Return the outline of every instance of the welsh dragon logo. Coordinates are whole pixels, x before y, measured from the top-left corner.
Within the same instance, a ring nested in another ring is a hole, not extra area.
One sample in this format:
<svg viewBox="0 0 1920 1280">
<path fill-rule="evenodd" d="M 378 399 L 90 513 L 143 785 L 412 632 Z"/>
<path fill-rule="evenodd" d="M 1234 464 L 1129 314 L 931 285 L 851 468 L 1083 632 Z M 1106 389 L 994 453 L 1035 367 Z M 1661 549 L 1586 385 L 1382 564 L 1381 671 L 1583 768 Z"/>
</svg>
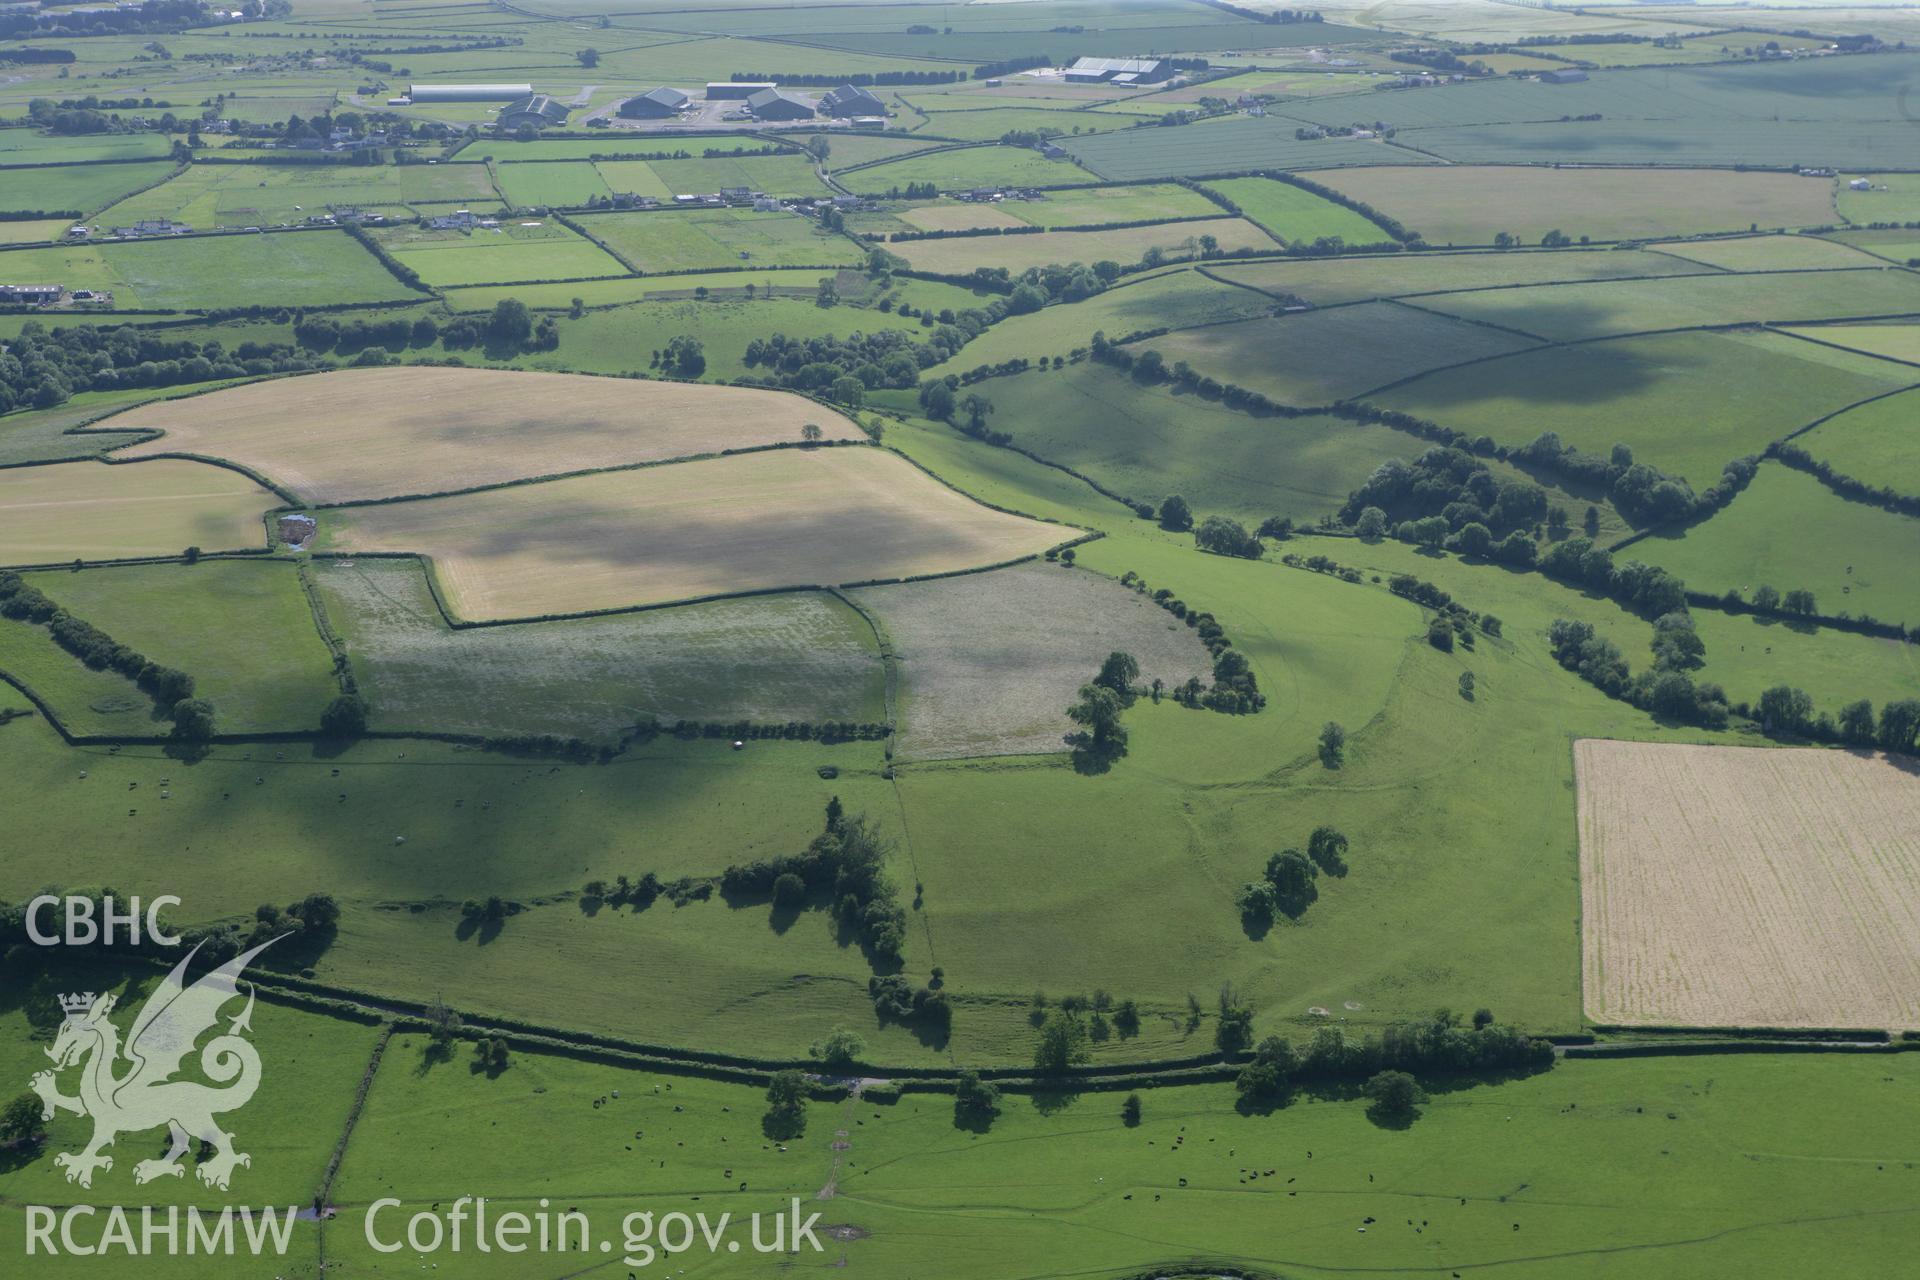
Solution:
<svg viewBox="0 0 1920 1280">
<path fill-rule="evenodd" d="M 199 946 L 178 963 L 140 1009 L 123 1043 L 109 1019 L 117 1004 L 116 996 L 85 993 L 60 997 L 67 1016 L 47 1053 L 56 1066 L 33 1076 L 30 1086 L 43 1102 L 43 1120 L 62 1110 L 93 1118 L 93 1137 L 81 1151 L 54 1156 L 69 1182 L 90 1188 L 95 1170 L 112 1170 L 113 1158 L 103 1153 L 119 1136 L 167 1126 L 171 1145 L 164 1157 L 139 1161 L 133 1171 L 136 1184 L 185 1175 L 181 1160 L 192 1138 L 212 1146 L 215 1154 L 198 1162 L 197 1177 L 209 1187 L 227 1191 L 235 1167 L 250 1166 L 251 1157 L 234 1149 L 233 1135 L 223 1130 L 214 1117 L 244 1107 L 258 1088 L 261 1072 L 259 1054 L 247 1039 L 255 997 L 249 983 L 246 1007 L 199 1051 L 199 1072 L 220 1087 L 178 1077 L 199 1038 L 218 1025 L 221 1008 L 238 996 L 237 977 L 271 941 L 234 958 L 189 986 L 184 976 Z M 79 1066 L 81 1073 L 77 1098 L 58 1092 L 57 1073 Z"/>
</svg>

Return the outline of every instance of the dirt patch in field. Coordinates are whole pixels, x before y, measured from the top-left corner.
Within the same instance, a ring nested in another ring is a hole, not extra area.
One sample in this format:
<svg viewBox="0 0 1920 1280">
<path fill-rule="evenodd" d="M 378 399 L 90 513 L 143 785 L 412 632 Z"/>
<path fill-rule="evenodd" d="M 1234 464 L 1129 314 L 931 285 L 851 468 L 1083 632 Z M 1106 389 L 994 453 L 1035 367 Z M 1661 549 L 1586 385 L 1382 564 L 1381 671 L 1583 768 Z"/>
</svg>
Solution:
<svg viewBox="0 0 1920 1280">
<path fill-rule="evenodd" d="M 1210 670 L 1207 652 L 1192 629 L 1144 597 L 1095 572 L 1042 562 L 977 575 L 862 590 L 856 596 L 879 617 L 893 644 L 901 676 L 898 753 L 904 758 L 927 759 L 1066 751 L 1063 736 L 1073 728 L 1064 711 L 1109 653 L 1121 649 L 1137 658 L 1145 684 L 1158 677 L 1171 687 Z"/>
<path fill-rule="evenodd" d="M 1603 1023 L 1908 1028 L 1920 1025 L 1920 795 L 1920 772 L 1911 761 L 1861 752 L 1720 747 L 1585 740 L 1575 744 L 1582 886 L 1584 987 L 1588 1016 Z"/>
</svg>

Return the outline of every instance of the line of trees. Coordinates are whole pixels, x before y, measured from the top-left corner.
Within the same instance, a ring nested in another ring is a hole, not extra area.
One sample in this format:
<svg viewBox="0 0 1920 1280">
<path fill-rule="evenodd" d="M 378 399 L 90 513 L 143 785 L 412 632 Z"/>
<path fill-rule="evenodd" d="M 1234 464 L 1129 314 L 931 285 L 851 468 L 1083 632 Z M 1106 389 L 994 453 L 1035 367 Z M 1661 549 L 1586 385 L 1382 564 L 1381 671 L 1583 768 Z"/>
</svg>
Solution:
<svg viewBox="0 0 1920 1280">
<path fill-rule="evenodd" d="M 195 684 L 192 675 L 154 662 L 130 646 L 120 643 L 96 626 L 69 613 L 15 572 L 0 571 L 0 617 L 47 626 L 56 643 L 93 670 L 111 670 L 129 679 L 151 698 L 159 712 L 172 721 L 172 737 L 190 742 L 204 742 L 214 734 L 214 708 L 210 702 L 194 696 Z"/>
<path fill-rule="evenodd" d="M 1835 492 L 1844 497 L 1878 506 L 1893 513 L 1920 518 L 1920 495 L 1899 492 L 1888 485 L 1876 485 L 1836 470 L 1828 462 L 1814 457 L 1805 450 L 1791 443 L 1783 442 L 1775 445 L 1770 451 L 1771 455 L 1790 467 L 1813 475 Z"/>
<path fill-rule="evenodd" d="M 54 408 L 80 392 L 175 385 L 220 379 L 327 368 L 327 362 L 305 357 L 288 344 L 245 342 L 230 352 L 219 341 L 170 340 L 156 332 L 128 326 L 101 327 L 80 325 L 49 330 L 41 321 L 30 320 L 0 353 L 0 414 L 19 408 Z"/>
<path fill-rule="evenodd" d="M 824 829 L 803 852 L 730 865 L 720 877 L 721 892 L 730 898 L 776 896 L 784 880 L 786 894 L 827 895 L 836 919 L 845 928 L 855 933 L 873 956 L 884 961 L 898 961 L 906 940 L 906 914 L 884 869 L 893 846 L 864 815 L 846 815 L 837 796 L 830 800 Z"/>
</svg>

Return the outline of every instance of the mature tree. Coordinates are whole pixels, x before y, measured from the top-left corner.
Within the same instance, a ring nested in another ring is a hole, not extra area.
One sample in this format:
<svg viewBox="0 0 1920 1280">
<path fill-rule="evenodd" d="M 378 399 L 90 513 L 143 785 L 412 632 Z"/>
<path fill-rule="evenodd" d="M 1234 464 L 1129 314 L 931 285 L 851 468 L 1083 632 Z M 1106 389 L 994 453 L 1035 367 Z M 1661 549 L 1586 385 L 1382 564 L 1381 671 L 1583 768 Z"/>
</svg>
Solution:
<svg viewBox="0 0 1920 1280">
<path fill-rule="evenodd" d="M 1802 733 L 1813 724 L 1813 708 L 1810 696 L 1798 688 L 1782 685 L 1763 691 L 1758 708 L 1763 728 L 1766 732 L 1792 735 Z"/>
<path fill-rule="evenodd" d="M 1377 1073 L 1366 1082 L 1364 1093 L 1372 1100 L 1367 1114 L 1381 1122 L 1391 1124 L 1406 1124 L 1418 1116 L 1418 1105 L 1426 1099 L 1415 1079 L 1405 1072 L 1388 1070 Z"/>
<path fill-rule="evenodd" d="M 1429 624 L 1427 638 L 1430 645 L 1444 652 L 1451 652 L 1454 647 L 1454 628 L 1448 617 L 1442 615 L 1434 618 Z"/>
<path fill-rule="evenodd" d="M 1487 557 L 1494 546 L 1492 533 L 1485 524 L 1477 521 L 1470 521 L 1461 527 L 1451 541 L 1454 549 L 1465 555 L 1475 557 Z"/>
<path fill-rule="evenodd" d="M 1387 528 L 1387 516 L 1384 510 L 1376 506 L 1368 506 L 1361 511 L 1354 525 L 1355 533 L 1364 540 L 1373 541 L 1383 536 Z"/>
<path fill-rule="evenodd" d="M 697 378 L 705 372 L 707 365 L 703 342 L 689 335 L 677 335 L 669 340 L 662 354 L 662 364 L 669 372 L 688 379 Z"/>
<path fill-rule="evenodd" d="M 1299 1065 L 1297 1056 L 1290 1042 L 1279 1036 L 1268 1036 L 1256 1046 L 1253 1058 L 1241 1072 L 1235 1085 L 1243 1103 L 1250 1105 L 1264 1105 L 1284 1101 Z"/>
<path fill-rule="evenodd" d="M 1873 707 L 1869 700 L 1862 699 L 1843 706 L 1838 717 L 1838 726 L 1841 736 L 1846 742 L 1858 745 L 1871 745 L 1875 737 L 1875 725 Z"/>
<path fill-rule="evenodd" d="M 1503 624 L 1500 618 L 1491 614 L 1483 614 L 1480 621 L 1480 626 L 1483 633 L 1491 637 L 1497 638 L 1501 637 Z"/>
<path fill-rule="evenodd" d="M 1141 675 L 1137 660 L 1130 654 L 1123 651 L 1112 651 L 1103 662 L 1093 684 L 1108 689 L 1124 698 L 1130 697 L 1132 684 Z"/>
<path fill-rule="evenodd" d="M 1328 768 L 1339 768 L 1343 762 L 1346 737 L 1344 727 L 1337 722 L 1329 721 L 1324 725 L 1319 738 L 1319 755 L 1324 766 Z"/>
<path fill-rule="evenodd" d="M 1265 877 L 1274 889 L 1279 908 L 1291 915 L 1298 915 L 1317 898 L 1316 876 L 1317 870 L 1312 860 L 1296 849 L 1286 849 L 1271 855 L 1265 869 Z"/>
<path fill-rule="evenodd" d="M 1878 734 L 1878 744 L 1885 749 L 1913 753 L 1920 744 L 1920 699 L 1905 699 L 1889 703 L 1882 709 Z"/>
<path fill-rule="evenodd" d="M 1785 612 L 1804 617 L 1811 616 L 1817 613 L 1817 603 L 1812 591 L 1804 589 L 1795 589 L 1786 592 L 1781 607 Z"/>
<path fill-rule="evenodd" d="M 1473 671 L 1463 671 L 1458 680 L 1458 689 L 1461 697 L 1471 702 L 1475 700 L 1476 692 L 1476 681 Z"/>
<path fill-rule="evenodd" d="M 1114 1025 L 1123 1038 L 1129 1038 L 1139 1033 L 1140 1025 L 1140 1018 L 1137 1004 L 1132 998 L 1120 1000 L 1114 1012 Z"/>
<path fill-rule="evenodd" d="M 1046 1018 L 1040 1028 L 1035 1050 L 1035 1070 L 1044 1074 L 1057 1074 L 1078 1063 L 1085 1061 L 1088 1055 L 1086 1028 L 1077 1015 L 1063 1008 L 1055 1008 Z"/>
<path fill-rule="evenodd" d="M 763 1129 L 771 1138 L 784 1139 L 799 1136 L 805 1129 L 809 1086 L 804 1074 L 796 1069 L 787 1069 L 773 1073 L 766 1094 L 768 1110 L 763 1120 Z"/>
<path fill-rule="evenodd" d="M 1218 554 L 1251 559 L 1259 559 L 1263 550 L 1261 541 L 1236 520 L 1220 515 L 1207 517 L 1195 531 L 1195 542 L 1200 549 Z"/>
<path fill-rule="evenodd" d="M 1136 1127 L 1141 1123 L 1143 1107 L 1141 1099 L 1138 1093 L 1130 1093 L 1123 1101 L 1120 1113 L 1124 1124 L 1128 1127 Z"/>
<path fill-rule="evenodd" d="M 855 1062 L 864 1051 L 865 1043 L 859 1035 L 844 1028 L 835 1028 L 821 1041 L 809 1047 L 811 1056 L 831 1066 L 840 1067 Z"/>
<path fill-rule="evenodd" d="M 797 907 L 805 901 L 807 891 L 805 880 L 798 874 L 791 872 L 784 872 L 775 879 L 772 889 L 772 898 L 775 905 L 782 907 Z"/>
<path fill-rule="evenodd" d="M 1192 528 L 1194 523 L 1191 509 L 1185 499 L 1178 495 L 1171 495 L 1162 502 L 1158 514 L 1158 520 L 1161 527 L 1170 531 L 1183 532 Z"/>
<path fill-rule="evenodd" d="M 358 737 L 366 732 L 368 724 L 368 712 L 365 702 L 359 695 L 349 693 L 336 696 L 323 710 L 320 721 L 321 732 L 328 737 L 338 739 Z"/>
<path fill-rule="evenodd" d="M 1067 708 L 1068 717 L 1085 728 L 1084 741 L 1096 754 L 1107 756 L 1121 753 L 1126 746 L 1128 734 L 1120 719 L 1124 706 L 1121 697 L 1108 688 L 1093 683 L 1081 687 L 1080 701 Z"/>
<path fill-rule="evenodd" d="M 803 425 L 801 434 L 803 442 L 811 444 L 819 442 L 823 437 L 823 430 L 819 424 L 810 422 Z"/>
<path fill-rule="evenodd" d="M 1344 876 L 1347 871 L 1345 856 L 1349 848 L 1349 839 L 1341 832 L 1328 824 L 1315 827 L 1309 838 L 1307 855 L 1321 871 L 1334 876 Z"/>
<path fill-rule="evenodd" d="M 497 302 L 488 321 L 487 330 L 489 337 L 502 344 L 517 347 L 525 344 L 532 334 L 532 317 L 525 303 L 515 298 L 504 298 Z"/>
<path fill-rule="evenodd" d="M 575 56 L 581 66 L 587 69 L 592 69 L 598 66 L 601 58 L 600 52 L 594 48 L 586 48 L 576 52 Z"/>
<path fill-rule="evenodd" d="M 436 997 L 424 1010 L 423 1017 L 427 1025 L 429 1040 L 428 1057 L 445 1057 L 451 1050 L 451 1042 L 459 1033 L 463 1024 L 460 1015 L 445 1004 L 440 998 Z"/>
<path fill-rule="evenodd" d="M 1781 599 L 1779 591 L 1771 585 L 1762 584 L 1754 589 L 1752 602 L 1755 609 L 1764 612 L 1772 612 L 1778 610 Z"/>
<path fill-rule="evenodd" d="M 1236 896 L 1236 904 L 1245 920 L 1252 926 L 1263 927 L 1270 922 L 1279 909 L 1278 899 L 1273 886 L 1269 881 L 1262 879 L 1245 884 Z"/>
<path fill-rule="evenodd" d="M 977 1071 L 964 1068 L 958 1075 L 955 1088 L 954 1125 L 959 1128 L 984 1131 L 1000 1113 L 1000 1089 L 992 1082 L 981 1078 Z"/>
<path fill-rule="evenodd" d="M 1237 1053 L 1252 1044 L 1253 1012 L 1230 983 L 1222 986 L 1218 995 L 1218 1019 L 1216 1027 L 1216 1045 L 1224 1053 Z"/>
<path fill-rule="evenodd" d="M 843 375 L 833 381 L 828 390 L 829 397 L 838 403 L 852 409 L 857 409 L 863 406 L 867 386 L 857 377 L 850 375 Z"/>
<path fill-rule="evenodd" d="M 955 410 L 956 399 L 953 390 L 944 380 L 937 379 L 924 383 L 919 394 L 919 403 L 929 417 L 944 421 L 950 421 Z"/>
<path fill-rule="evenodd" d="M 994 412 L 994 407 L 990 399 L 976 392 L 971 392 L 959 402 L 960 409 L 966 413 L 968 431 L 978 434 L 985 430 L 986 419 Z"/>
<path fill-rule="evenodd" d="M 1704 664 L 1705 645 L 1696 632 L 1694 620 L 1688 612 L 1679 611 L 1662 615 L 1655 620 L 1653 647 L 1656 669 L 1662 671 L 1691 671 Z"/>
<path fill-rule="evenodd" d="M 173 722 L 172 737 L 187 742 L 205 742 L 214 735 L 214 707 L 210 701 L 200 698 L 181 699 L 173 705 L 171 715 Z"/>
</svg>

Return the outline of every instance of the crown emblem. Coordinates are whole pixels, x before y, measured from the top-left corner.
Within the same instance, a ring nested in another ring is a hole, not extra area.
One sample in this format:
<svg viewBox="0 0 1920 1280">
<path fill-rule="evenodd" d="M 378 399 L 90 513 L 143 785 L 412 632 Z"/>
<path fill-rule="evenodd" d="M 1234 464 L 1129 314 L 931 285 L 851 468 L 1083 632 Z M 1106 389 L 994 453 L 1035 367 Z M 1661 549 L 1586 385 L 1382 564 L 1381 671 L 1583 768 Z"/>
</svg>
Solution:
<svg viewBox="0 0 1920 1280">
<path fill-rule="evenodd" d="M 95 999 L 95 993 L 91 992 L 60 994 L 59 1000 L 63 1010 L 70 1019 L 82 1018 L 91 1008 Z"/>
</svg>

